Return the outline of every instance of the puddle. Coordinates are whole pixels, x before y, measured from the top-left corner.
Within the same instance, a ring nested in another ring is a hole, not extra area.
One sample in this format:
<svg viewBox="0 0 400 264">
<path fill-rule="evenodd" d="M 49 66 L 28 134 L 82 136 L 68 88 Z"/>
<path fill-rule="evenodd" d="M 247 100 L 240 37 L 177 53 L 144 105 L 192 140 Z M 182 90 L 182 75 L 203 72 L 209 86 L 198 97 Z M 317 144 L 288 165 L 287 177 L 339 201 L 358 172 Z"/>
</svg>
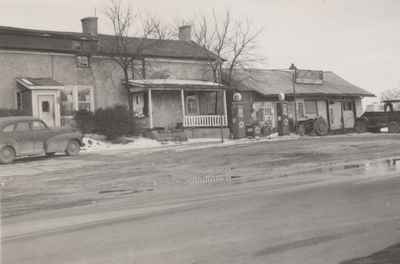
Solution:
<svg viewBox="0 0 400 264">
<path fill-rule="evenodd" d="M 238 184 L 270 180 L 280 178 L 287 178 L 291 176 L 306 176 L 310 175 L 326 176 L 362 176 L 367 177 L 391 175 L 396 172 L 399 172 L 400 177 L 400 157 L 397 158 L 394 158 L 382 160 L 378 160 L 338 165 L 331 165 L 318 168 L 314 168 L 307 170 L 271 175 L 265 175 L 265 177 L 258 177 L 256 178 L 239 176 L 237 175 L 217 177 L 218 176 L 197 176 L 193 177 L 193 184 Z"/>
<path fill-rule="evenodd" d="M 154 191 L 154 189 L 153 188 L 150 188 L 146 189 L 134 189 L 136 190 L 123 189 L 105 190 L 97 192 L 100 194 L 118 193 L 121 195 L 126 195 L 139 193 L 146 192 Z"/>
<path fill-rule="evenodd" d="M 393 158 L 389 159 L 375 161 L 368 161 L 360 163 L 347 164 L 343 165 L 336 165 L 303 171 L 298 175 L 311 174 L 320 174 L 325 175 L 323 174 L 342 176 L 349 176 L 353 175 L 364 176 L 377 176 L 377 174 L 384 175 L 388 173 L 392 173 L 398 171 L 400 175 L 400 158 Z"/>
<path fill-rule="evenodd" d="M 126 192 L 130 190 L 124 189 L 115 189 L 113 190 L 107 190 L 99 191 L 99 194 L 113 193 L 118 192 Z"/>
</svg>

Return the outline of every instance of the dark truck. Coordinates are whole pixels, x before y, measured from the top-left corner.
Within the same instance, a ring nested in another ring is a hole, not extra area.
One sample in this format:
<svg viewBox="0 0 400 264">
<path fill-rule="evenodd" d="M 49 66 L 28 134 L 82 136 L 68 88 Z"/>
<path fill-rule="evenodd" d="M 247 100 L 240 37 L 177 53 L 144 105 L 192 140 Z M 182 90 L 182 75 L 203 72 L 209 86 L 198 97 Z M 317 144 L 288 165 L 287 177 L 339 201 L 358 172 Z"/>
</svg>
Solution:
<svg viewBox="0 0 400 264">
<path fill-rule="evenodd" d="M 382 101 L 383 105 L 383 111 L 366 111 L 361 117 L 356 120 L 355 125 L 355 131 L 359 133 L 367 132 L 372 132 L 376 133 L 380 132 L 382 128 L 388 128 L 388 133 L 400 133 L 400 111 L 396 111 L 394 108 L 394 103 L 400 103 L 400 100 L 386 100 Z"/>
</svg>

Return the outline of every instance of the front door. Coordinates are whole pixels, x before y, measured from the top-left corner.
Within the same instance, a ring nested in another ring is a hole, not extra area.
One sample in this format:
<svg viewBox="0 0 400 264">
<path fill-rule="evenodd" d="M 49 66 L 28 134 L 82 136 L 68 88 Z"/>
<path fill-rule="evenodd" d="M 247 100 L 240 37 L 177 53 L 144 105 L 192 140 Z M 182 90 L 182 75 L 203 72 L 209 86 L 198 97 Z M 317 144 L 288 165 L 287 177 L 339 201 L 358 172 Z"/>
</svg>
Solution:
<svg viewBox="0 0 400 264">
<path fill-rule="evenodd" d="M 333 130 L 342 129 L 342 103 L 340 102 L 333 102 L 335 103 L 330 103 L 329 106 L 330 128 Z"/>
<path fill-rule="evenodd" d="M 55 125 L 55 99 L 54 95 L 38 95 L 38 99 L 39 117 L 41 119 L 50 127 L 54 127 Z"/>
<path fill-rule="evenodd" d="M 353 102 L 351 101 L 347 101 L 343 102 L 343 116 L 344 128 L 353 128 L 355 124 L 355 115 L 353 107 Z"/>
</svg>

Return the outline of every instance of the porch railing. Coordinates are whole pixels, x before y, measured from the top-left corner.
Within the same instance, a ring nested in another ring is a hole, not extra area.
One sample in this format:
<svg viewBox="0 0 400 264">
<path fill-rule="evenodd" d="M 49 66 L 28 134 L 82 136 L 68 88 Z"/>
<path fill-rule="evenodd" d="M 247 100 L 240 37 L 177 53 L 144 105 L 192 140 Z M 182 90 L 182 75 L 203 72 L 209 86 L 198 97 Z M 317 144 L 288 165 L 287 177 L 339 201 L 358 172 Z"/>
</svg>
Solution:
<svg viewBox="0 0 400 264">
<path fill-rule="evenodd" d="M 194 115 L 192 116 L 184 116 L 183 125 L 185 127 L 214 127 L 227 126 L 227 120 L 226 116 L 222 115 Z"/>
</svg>

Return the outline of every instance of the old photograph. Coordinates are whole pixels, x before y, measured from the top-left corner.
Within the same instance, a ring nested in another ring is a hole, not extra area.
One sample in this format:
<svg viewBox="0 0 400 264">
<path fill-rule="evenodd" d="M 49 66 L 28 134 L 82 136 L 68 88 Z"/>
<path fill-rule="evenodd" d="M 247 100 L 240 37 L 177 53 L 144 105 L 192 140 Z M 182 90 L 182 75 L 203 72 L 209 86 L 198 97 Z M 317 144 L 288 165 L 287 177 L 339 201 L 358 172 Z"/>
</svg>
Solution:
<svg viewBox="0 0 400 264">
<path fill-rule="evenodd" d="M 400 1 L 396 0 L 168 0 L 0 0 L 0 264 L 276 264 L 400 264 Z"/>
</svg>

